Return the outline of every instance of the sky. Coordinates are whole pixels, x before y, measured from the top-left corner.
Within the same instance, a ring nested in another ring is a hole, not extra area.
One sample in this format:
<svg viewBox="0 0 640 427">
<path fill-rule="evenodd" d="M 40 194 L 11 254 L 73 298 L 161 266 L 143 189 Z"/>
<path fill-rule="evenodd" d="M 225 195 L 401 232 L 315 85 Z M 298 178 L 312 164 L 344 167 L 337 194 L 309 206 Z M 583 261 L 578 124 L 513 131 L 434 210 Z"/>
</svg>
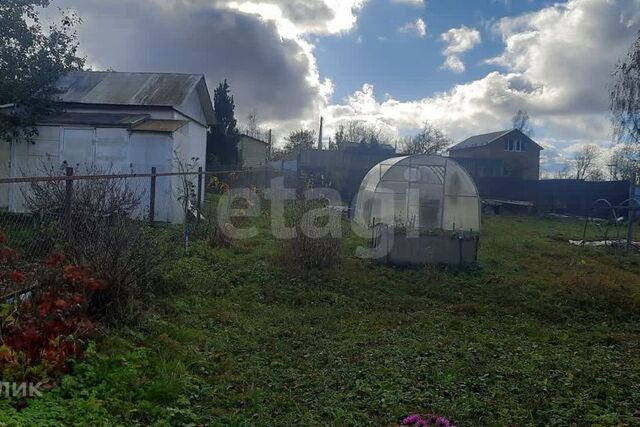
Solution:
<svg viewBox="0 0 640 427">
<path fill-rule="evenodd" d="M 320 116 L 325 117 L 325 136 L 330 136 L 338 125 L 352 119 L 378 126 L 391 137 L 412 135 L 426 122 L 437 125 L 456 142 L 473 135 L 510 128 L 512 116 L 521 108 L 530 112 L 536 141 L 546 148 L 542 155 L 543 169 L 552 174 L 586 144 L 597 144 L 606 151 L 612 147 L 608 105 L 608 93 L 615 64 L 624 56 L 640 31 L 640 0 L 573 0 L 554 2 L 538 0 L 95 0 L 54 0 L 46 13 L 51 15 L 56 7 L 75 11 L 83 21 L 78 30 L 80 44 L 91 68 L 98 70 L 205 73 L 211 90 L 226 77 L 231 85 L 240 123 L 253 111 L 264 128 L 272 128 L 279 141 L 292 129 L 318 126 Z"/>
</svg>

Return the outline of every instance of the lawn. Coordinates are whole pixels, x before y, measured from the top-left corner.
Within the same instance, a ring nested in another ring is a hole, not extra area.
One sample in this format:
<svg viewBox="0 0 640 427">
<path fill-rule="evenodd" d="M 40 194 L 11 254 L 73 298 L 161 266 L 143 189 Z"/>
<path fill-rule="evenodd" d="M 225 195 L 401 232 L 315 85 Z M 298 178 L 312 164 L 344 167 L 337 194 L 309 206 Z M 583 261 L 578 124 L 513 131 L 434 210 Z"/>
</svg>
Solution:
<svg viewBox="0 0 640 427">
<path fill-rule="evenodd" d="M 582 239 L 582 221 L 488 216 L 482 235 L 478 269 L 392 269 L 354 257 L 359 240 L 351 236 L 343 242 L 344 258 L 340 266 L 326 271 L 302 272 L 276 261 L 279 244 L 267 236 L 265 220 L 260 219 L 261 235 L 226 249 L 211 249 L 204 243 L 195 243 L 190 254 L 167 266 L 165 279 L 176 291 L 153 301 L 137 323 L 111 330 L 90 347 L 88 357 L 57 387 L 18 412 L 10 402 L 0 400 L 0 426 L 218 425 L 239 426 L 355 425 L 392 426 L 409 413 L 436 413 L 454 420 L 458 426 L 640 425 L 640 255 L 626 255 L 568 245 L 568 239 Z"/>
</svg>

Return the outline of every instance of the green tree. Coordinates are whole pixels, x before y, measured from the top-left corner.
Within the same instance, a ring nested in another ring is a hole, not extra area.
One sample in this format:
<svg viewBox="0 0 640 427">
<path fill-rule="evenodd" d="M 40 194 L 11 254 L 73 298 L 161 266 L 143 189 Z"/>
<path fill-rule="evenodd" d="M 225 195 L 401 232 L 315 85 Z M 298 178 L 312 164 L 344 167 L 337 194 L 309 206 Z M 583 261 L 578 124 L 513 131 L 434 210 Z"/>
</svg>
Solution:
<svg viewBox="0 0 640 427">
<path fill-rule="evenodd" d="M 78 56 L 78 45 L 75 27 L 80 21 L 76 15 L 63 13 L 59 21 L 45 29 L 41 22 L 38 8 L 49 6 L 51 0 L 1 0 L 0 5 L 0 105 L 15 104 L 13 109 L 4 109 L 0 117 L 0 139 L 14 140 L 22 136 L 29 139 L 37 133 L 35 126 L 38 118 L 55 110 L 56 81 L 67 72 L 83 68 L 85 60 Z"/>
<path fill-rule="evenodd" d="M 214 90 L 214 105 L 216 117 L 216 125 L 212 126 L 211 132 L 208 139 L 207 154 L 207 161 L 211 162 L 216 161 L 225 164 L 237 164 L 239 160 L 237 144 L 238 144 L 240 136 L 237 126 L 237 121 L 235 117 L 235 105 L 234 98 L 230 93 L 230 87 L 226 79 Z"/>
<path fill-rule="evenodd" d="M 300 130 L 292 131 L 286 138 L 286 143 L 284 147 L 284 153 L 289 154 L 294 153 L 298 153 L 302 150 L 314 148 L 313 147 L 316 141 L 316 135 L 315 131 L 302 129 Z"/>
</svg>

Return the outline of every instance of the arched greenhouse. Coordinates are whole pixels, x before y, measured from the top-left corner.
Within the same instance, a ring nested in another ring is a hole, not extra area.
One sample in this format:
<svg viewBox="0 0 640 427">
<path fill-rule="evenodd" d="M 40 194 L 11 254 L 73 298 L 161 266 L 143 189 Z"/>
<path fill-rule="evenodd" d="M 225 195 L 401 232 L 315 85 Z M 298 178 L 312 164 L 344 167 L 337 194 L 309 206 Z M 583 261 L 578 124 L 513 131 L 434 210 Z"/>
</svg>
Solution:
<svg viewBox="0 0 640 427">
<path fill-rule="evenodd" d="M 481 202 L 475 182 L 465 170 L 453 160 L 444 157 L 425 155 L 414 155 L 388 159 L 373 167 L 363 180 L 355 201 L 354 220 L 362 226 L 369 227 L 379 224 L 385 224 L 393 227 L 428 231 L 433 230 L 456 231 L 479 233 L 481 225 Z"/>
</svg>

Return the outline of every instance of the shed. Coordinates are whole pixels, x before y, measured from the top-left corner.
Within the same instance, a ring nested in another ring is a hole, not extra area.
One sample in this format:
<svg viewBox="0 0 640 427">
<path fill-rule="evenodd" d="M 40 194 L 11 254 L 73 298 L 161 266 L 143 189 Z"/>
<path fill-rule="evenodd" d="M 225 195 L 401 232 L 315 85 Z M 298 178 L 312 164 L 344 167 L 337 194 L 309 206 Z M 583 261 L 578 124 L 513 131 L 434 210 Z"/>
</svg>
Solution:
<svg viewBox="0 0 640 427">
<path fill-rule="evenodd" d="M 208 127 L 215 123 L 215 114 L 204 76 L 195 74 L 132 73 L 117 72 L 78 72 L 68 73 L 57 82 L 59 111 L 41 119 L 37 124 L 38 134 L 31 143 L 20 141 L 9 144 L 0 144 L 0 177 L 41 176 L 47 168 L 73 167 L 79 173 L 96 170 L 112 173 L 149 173 L 154 166 L 158 173 L 178 171 L 177 161 L 193 163 L 195 167 L 205 166 Z M 162 221 L 177 223 L 183 220 L 182 206 L 177 199 L 180 183 L 179 177 L 164 177 L 157 180 L 155 218 Z M 0 187 L 0 206 L 12 212 L 24 212 L 21 187 L 13 184 Z M 131 184 L 141 193 L 149 193 L 150 179 L 131 179 Z M 5 114 L 10 112 L 11 106 L 7 106 Z"/>
<path fill-rule="evenodd" d="M 238 144 L 238 150 L 241 166 L 244 168 L 265 168 L 268 160 L 269 147 L 268 143 L 257 138 L 244 134 L 240 136 Z"/>
</svg>

